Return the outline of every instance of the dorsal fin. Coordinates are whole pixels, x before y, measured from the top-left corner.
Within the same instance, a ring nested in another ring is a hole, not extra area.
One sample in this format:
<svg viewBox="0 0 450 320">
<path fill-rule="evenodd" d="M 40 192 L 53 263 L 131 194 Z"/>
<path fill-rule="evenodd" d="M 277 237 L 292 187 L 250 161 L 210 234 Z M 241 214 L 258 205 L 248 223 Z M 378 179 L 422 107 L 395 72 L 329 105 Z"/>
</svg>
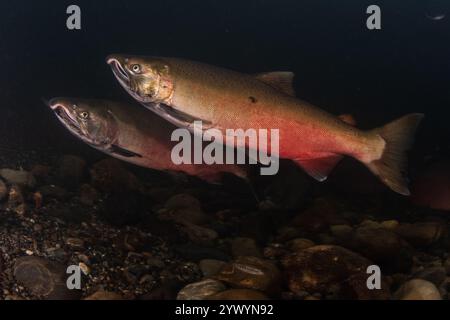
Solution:
<svg viewBox="0 0 450 320">
<path fill-rule="evenodd" d="M 293 87 L 293 83 L 294 73 L 292 72 L 287 72 L 281 71 L 279 72 L 269 72 L 256 74 L 255 77 L 262 82 L 291 96 L 295 96 L 295 92 Z"/>
</svg>

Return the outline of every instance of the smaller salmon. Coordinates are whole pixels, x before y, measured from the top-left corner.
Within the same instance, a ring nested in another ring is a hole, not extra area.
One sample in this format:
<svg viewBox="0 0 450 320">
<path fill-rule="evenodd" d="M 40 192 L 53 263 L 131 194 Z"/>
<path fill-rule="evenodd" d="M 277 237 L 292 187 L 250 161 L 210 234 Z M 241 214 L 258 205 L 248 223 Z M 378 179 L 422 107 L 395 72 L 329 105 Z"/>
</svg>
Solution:
<svg viewBox="0 0 450 320">
<path fill-rule="evenodd" d="M 124 161 L 148 168 L 165 171 L 180 171 L 190 175 L 198 177 L 206 181 L 215 183 L 220 182 L 224 171 L 245 179 L 248 175 L 245 167 L 236 165 L 220 164 L 175 164 L 171 158 L 171 153 L 175 143 L 171 141 L 171 135 L 176 127 L 154 115 L 149 113 L 144 109 L 137 106 L 104 100 L 73 98 L 54 98 L 47 103 L 59 120 L 71 133 L 89 145 L 107 154 Z"/>
</svg>

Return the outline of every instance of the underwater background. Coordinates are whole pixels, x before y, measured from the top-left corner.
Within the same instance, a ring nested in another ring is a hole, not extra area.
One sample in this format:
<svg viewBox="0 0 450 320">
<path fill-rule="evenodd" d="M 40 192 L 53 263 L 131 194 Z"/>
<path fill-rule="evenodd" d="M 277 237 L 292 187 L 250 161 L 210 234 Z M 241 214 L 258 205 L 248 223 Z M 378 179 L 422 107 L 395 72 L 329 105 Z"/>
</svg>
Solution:
<svg viewBox="0 0 450 320">
<path fill-rule="evenodd" d="M 431 285 L 436 291 L 434 298 L 448 298 L 449 272 L 448 207 L 416 206 L 408 199 L 394 194 L 379 184 L 363 166 L 350 159 L 345 159 L 324 185 L 319 185 L 288 164 L 279 177 L 272 179 L 255 178 L 253 187 L 258 195 L 259 205 L 246 186 L 210 187 L 198 181 L 173 182 L 169 176 L 122 163 L 97 163 L 107 157 L 71 135 L 55 118 L 42 99 L 59 96 L 132 100 L 115 80 L 104 58 L 111 53 L 182 57 L 247 73 L 274 71 L 293 71 L 297 96 L 334 114 L 352 113 L 359 128 L 372 129 L 408 113 L 420 112 L 425 114 L 410 155 L 410 175 L 412 182 L 436 162 L 441 165 L 432 173 L 440 179 L 438 184 L 417 188 L 425 193 L 449 186 L 450 115 L 450 4 L 446 1 L 279 1 L 259 0 L 237 1 L 105 1 L 28 1 L 0 2 L 0 168 L 23 169 L 33 173 L 36 183 L 21 188 L 22 199 L 11 201 L 14 184 L 4 177 L 6 192 L 0 212 L 0 274 L 0 298 L 81 298 L 100 292 L 110 298 L 148 299 L 181 297 L 179 291 L 189 283 L 203 282 L 182 292 L 181 298 L 206 297 L 218 294 L 218 298 L 349 299 L 388 299 L 411 295 L 422 297 L 417 287 Z M 88 269 L 84 280 L 87 284 L 78 297 L 60 287 L 41 291 L 38 284 L 46 279 L 29 279 L 29 268 L 49 268 L 54 271 L 68 264 L 81 264 Z M 373 262 L 379 264 L 387 277 L 383 292 L 361 289 L 361 269 Z M 83 29 L 72 31 L 66 29 L 66 8 L 73 3 L 81 7 Z M 382 30 L 368 30 L 366 8 L 372 4 L 380 5 L 382 14 Z M 304 282 L 299 275 L 307 271 L 322 279 L 317 286 Z M 342 256 L 343 264 L 333 269 L 331 256 Z M 141 195 L 133 186 L 135 178 L 147 188 Z M 230 276 L 226 268 L 235 268 L 234 264 L 246 267 Z M 405 282 L 423 278 L 427 283 L 409 283 L 405 290 Z M 177 213 L 191 220 L 179 222 Z M 316 245 L 329 245 L 333 247 L 313 249 Z M 37 205 L 37 191 L 43 197 Z M 260 270 L 255 275 L 248 268 Z M 24 202 L 27 207 L 16 210 Z"/>
</svg>

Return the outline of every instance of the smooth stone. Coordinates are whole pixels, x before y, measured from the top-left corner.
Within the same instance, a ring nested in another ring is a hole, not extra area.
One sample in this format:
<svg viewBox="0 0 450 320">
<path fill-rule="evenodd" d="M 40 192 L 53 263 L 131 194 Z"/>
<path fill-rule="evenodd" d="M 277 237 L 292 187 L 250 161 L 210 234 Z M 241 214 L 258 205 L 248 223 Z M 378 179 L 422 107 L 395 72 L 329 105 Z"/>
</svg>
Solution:
<svg viewBox="0 0 450 320">
<path fill-rule="evenodd" d="M 35 178 L 34 177 L 30 172 L 22 170 L 5 169 L 1 169 L 0 172 L 0 176 L 4 178 L 9 184 L 16 184 L 25 187 L 33 188 L 35 186 L 36 182 Z"/>
<path fill-rule="evenodd" d="M 277 230 L 277 235 L 275 239 L 278 242 L 283 243 L 294 239 L 299 238 L 302 236 L 302 232 L 297 228 L 286 226 L 287 227 L 282 227 Z"/>
<path fill-rule="evenodd" d="M 77 238 L 67 238 L 66 240 L 66 244 L 70 247 L 74 249 L 84 249 L 85 245 L 85 241 L 81 239 Z"/>
<path fill-rule="evenodd" d="M 165 267 L 165 262 L 160 259 L 153 257 L 149 257 L 146 261 L 146 265 L 150 267 L 151 268 L 161 269 Z"/>
<path fill-rule="evenodd" d="M 365 272 L 361 272 L 350 276 L 341 287 L 341 291 L 336 299 L 340 299 L 340 295 L 348 298 L 354 300 L 391 300 L 390 286 L 386 278 L 382 277 L 381 280 L 381 289 L 369 289 L 367 285 L 367 280 L 370 275 Z"/>
<path fill-rule="evenodd" d="M 8 189 L 6 185 L 3 181 L 3 180 L 0 179 L 0 201 L 4 200 L 8 194 Z"/>
<path fill-rule="evenodd" d="M 381 226 L 389 230 L 394 230 L 399 226 L 399 222 L 396 220 L 388 220 L 381 222 Z"/>
<path fill-rule="evenodd" d="M 216 275 L 226 263 L 223 261 L 212 259 L 204 259 L 199 262 L 200 271 L 201 270 L 204 277 L 210 277 Z"/>
<path fill-rule="evenodd" d="M 22 257 L 17 259 L 14 265 L 14 276 L 18 282 L 29 290 L 35 296 L 50 300 L 62 300 L 79 299 L 81 292 L 78 290 L 68 290 L 66 282 L 67 277 L 66 268 L 64 265 L 43 258 L 32 256 L 28 257 Z"/>
<path fill-rule="evenodd" d="M 359 227 L 364 227 L 377 228 L 381 227 L 381 226 L 380 222 L 369 219 L 365 219 L 367 220 L 363 220 L 360 224 Z"/>
<path fill-rule="evenodd" d="M 190 284 L 181 289 L 177 296 L 177 300 L 204 300 L 208 297 L 212 295 L 216 294 L 227 289 L 222 282 L 211 279 L 207 279 L 194 283 Z"/>
<path fill-rule="evenodd" d="M 161 219 L 168 220 L 172 220 L 178 222 L 182 221 L 186 221 L 193 224 L 202 224 L 208 221 L 208 216 L 204 212 L 201 205 L 200 201 L 192 196 L 188 194 L 178 194 L 173 196 L 167 200 L 164 206 L 164 210 L 160 211 L 159 215 Z"/>
<path fill-rule="evenodd" d="M 233 256 L 236 257 L 243 256 L 247 256 L 262 257 L 262 252 L 260 247 L 259 247 L 254 239 L 242 237 L 237 237 L 239 238 L 234 238 L 231 242 L 231 251 Z"/>
<path fill-rule="evenodd" d="M 113 292 L 101 290 L 98 291 L 90 295 L 83 300 L 110 300 L 108 301 L 117 300 L 124 300 L 124 298 L 121 294 Z"/>
<path fill-rule="evenodd" d="M 434 284 L 439 287 L 446 279 L 446 269 L 443 267 L 430 267 L 418 272 L 414 275 L 414 278 L 426 280 L 433 283 Z"/>
<path fill-rule="evenodd" d="M 22 189 L 19 185 L 15 184 L 10 187 L 8 195 L 7 207 L 6 205 L 7 210 L 12 211 L 20 215 L 24 215 L 26 208 L 25 199 L 23 194 Z"/>
<path fill-rule="evenodd" d="M 330 287 L 342 284 L 352 276 L 356 274 L 362 273 L 366 274 L 367 267 L 372 264 L 369 260 L 358 254 L 339 246 L 331 245 L 318 245 L 287 255 L 282 259 L 282 263 L 290 290 L 296 294 L 304 292 L 317 293 L 328 293 Z"/>
<path fill-rule="evenodd" d="M 272 243 L 263 249 L 263 254 L 264 258 L 275 260 L 278 260 L 285 255 L 289 253 L 288 249 L 283 246 L 283 245 L 276 243 Z"/>
<path fill-rule="evenodd" d="M 432 283 L 428 281 L 420 279 L 412 279 L 403 284 L 394 294 L 394 299 L 399 300 L 442 300 L 440 293 L 437 287 Z"/>
<path fill-rule="evenodd" d="M 188 238 L 194 243 L 201 245 L 213 245 L 215 240 L 218 238 L 218 234 L 215 230 L 201 226 L 196 225 L 192 223 L 186 221 L 181 223 L 181 228 L 183 232 L 187 234 Z"/>
<path fill-rule="evenodd" d="M 97 190 L 88 184 L 83 184 L 80 188 L 80 202 L 85 205 L 90 206 L 94 205 L 99 198 L 99 194 L 98 194 Z"/>
<path fill-rule="evenodd" d="M 139 300 L 175 300 L 180 289 L 182 285 L 180 281 L 175 279 L 169 279 L 164 281 L 149 292 L 139 297 Z"/>
<path fill-rule="evenodd" d="M 62 200 L 68 197 L 68 192 L 63 188 L 59 186 L 53 185 L 46 185 L 41 187 L 40 186 L 39 190 L 41 194 L 44 199 L 45 200 L 49 198 Z"/>
<path fill-rule="evenodd" d="M 356 229 L 353 237 L 349 243 L 352 249 L 381 265 L 381 267 L 393 272 L 408 272 L 412 265 L 413 248 L 397 234 L 382 227 L 360 227 Z"/>
<path fill-rule="evenodd" d="M 290 250 L 295 252 L 298 251 L 302 250 L 315 246 L 315 243 L 312 241 L 308 239 L 302 238 L 295 238 L 297 239 L 290 240 L 287 244 Z"/>
<path fill-rule="evenodd" d="M 191 194 L 181 193 L 183 194 L 178 194 L 173 196 L 166 201 L 165 206 L 167 209 L 172 210 L 181 209 L 192 208 L 201 209 L 202 207 L 200 201 L 196 198 L 190 195 Z"/>
<path fill-rule="evenodd" d="M 57 180 L 64 186 L 70 188 L 75 188 L 80 184 L 83 179 L 85 175 L 86 165 L 86 161 L 79 156 L 71 155 L 64 155 L 60 160 L 59 166 L 56 172 Z"/>
<path fill-rule="evenodd" d="M 138 178 L 135 175 L 125 168 L 124 164 L 116 159 L 108 158 L 95 163 L 91 168 L 90 173 L 92 186 L 101 191 L 108 193 L 115 193 L 119 194 L 123 192 L 133 192 L 142 190 L 142 185 Z"/>
<path fill-rule="evenodd" d="M 208 247 L 190 243 L 189 243 L 178 246 L 175 249 L 179 255 L 188 260 L 197 261 L 204 259 L 215 259 L 220 260 L 227 261 L 231 258 L 224 252 L 212 247 Z"/>
<path fill-rule="evenodd" d="M 346 224 L 347 222 L 345 219 L 337 214 L 338 211 L 337 206 L 338 205 L 331 200 L 326 198 L 317 198 L 311 206 L 304 211 L 299 214 L 292 220 L 291 225 L 295 226 L 304 231 L 310 233 L 315 234 L 328 231 L 330 225 L 337 225 Z"/>
<path fill-rule="evenodd" d="M 345 225 L 334 225 L 330 226 L 330 228 L 331 234 L 337 238 L 342 239 L 350 238 L 351 237 L 353 232 L 353 228 L 351 226 L 347 225 L 343 224 Z"/>
<path fill-rule="evenodd" d="M 444 265 L 447 275 L 450 275 L 450 257 L 449 257 L 445 260 Z"/>
<path fill-rule="evenodd" d="M 266 260 L 255 257 L 245 257 L 241 256 L 235 260 L 226 264 L 214 278 L 220 281 L 222 281 L 235 288 L 240 288 L 251 289 L 261 291 L 270 295 L 275 295 L 279 293 L 281 289 L 281 273 L 273 262 L 269 260 Z"/>
<path fill-rule="evenodd" d="M 208 300 L 268 300 L 268 297 L 259 291 L 246 289 L 231 289 L 229 290 L 223 291 L 212 296 L 208 297 Z"/>
<path fill-rule="evenodd" d="M 407 224 L 402 224 L 397 227 L 394 231 L 410 243 L 415 246 L 427 246 L 440 240 L 447 232 L 446 227 L 443 223 L 435 222 L 419 222 L 421 223 Z"/>
<path fill-rule="evenodd" d="M 49 174 L 51 170 L 50 166 L 38 164 L 33 166 L 30 172 L 33 176 L 39 179 L 41 179 L 46 178 Z"/>
</svg>

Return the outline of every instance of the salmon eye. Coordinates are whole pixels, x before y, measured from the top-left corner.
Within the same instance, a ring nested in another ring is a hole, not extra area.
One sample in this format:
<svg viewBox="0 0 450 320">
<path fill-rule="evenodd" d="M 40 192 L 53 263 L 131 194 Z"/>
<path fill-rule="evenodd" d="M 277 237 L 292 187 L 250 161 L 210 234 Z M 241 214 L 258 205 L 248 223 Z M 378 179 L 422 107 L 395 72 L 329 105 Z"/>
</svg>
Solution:
<svg viewBox="0 0 450 320">
<path fill-rule="evenodd" d="M 135 73 L 140 73 L 141 71 L 141 66 L 138 64 L 134 64 L 133 66 L 132 64 L 131 70 Z"/>
</svg>

